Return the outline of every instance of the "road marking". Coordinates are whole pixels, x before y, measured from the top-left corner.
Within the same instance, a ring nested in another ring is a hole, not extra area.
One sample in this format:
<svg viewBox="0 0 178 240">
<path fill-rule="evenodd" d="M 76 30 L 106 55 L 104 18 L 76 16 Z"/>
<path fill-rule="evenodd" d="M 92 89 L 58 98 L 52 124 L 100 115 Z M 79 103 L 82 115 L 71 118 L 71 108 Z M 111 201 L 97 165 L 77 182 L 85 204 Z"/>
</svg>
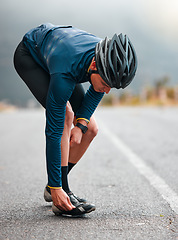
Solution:
<svg viewBox="0 0 178 240">
<path fill-rule="evenodd" d="M 101 128 L 102 133 L 104 133 L 113 143 L 119 150 L 121 152 L 127 157 L 130 162 L 139 172 L 141 174 L 147 179 L 150 183 L 161 195 L 170 205 L 171 209 L 175 211 L 176 214 L 178 214 L 178 196 L 166 183 L 162 178 L 155 174 L 153 170 L 148 166 L 146 164 L 142 159 L 138 156 L 124 143 L 123 143 L 121 139 L 109 130 L 105 124 L 99 119 L 99 121 L 98 122 Z"/>
</svg>

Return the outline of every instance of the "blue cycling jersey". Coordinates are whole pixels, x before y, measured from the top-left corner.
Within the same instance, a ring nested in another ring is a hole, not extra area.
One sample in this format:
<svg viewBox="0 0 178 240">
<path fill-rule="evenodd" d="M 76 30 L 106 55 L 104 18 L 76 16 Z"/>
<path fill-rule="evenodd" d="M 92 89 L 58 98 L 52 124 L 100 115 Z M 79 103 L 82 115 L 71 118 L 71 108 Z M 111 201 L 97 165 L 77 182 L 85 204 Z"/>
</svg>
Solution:
<svg viewBox="0 0 178 240">
<path fill-rule="evenodd" d="M 62 187 L 61 174 L 61 140 L 64 124 L 66 104 L 72 94 L 76 84 L 88 81 L 86 74 L 95 53 L 95 46 L 101 39 L 93 35 L 86 32 L 70 26 L 57 26 L 47 23 L 33 29 L 26 33 L 23 39 L 24 43 L 38 64 L 46 70 L 50 75 L 50 82 L 46 105 L 46 157 L 47 161 L 48 183 L 49 187 Z M 76 114 L 76 118 L 83 118 L 89 120 L 105 93 L 96 92 L 92 85 L 91 85 L 86 93 L 82 103 Z"/>
</svg>

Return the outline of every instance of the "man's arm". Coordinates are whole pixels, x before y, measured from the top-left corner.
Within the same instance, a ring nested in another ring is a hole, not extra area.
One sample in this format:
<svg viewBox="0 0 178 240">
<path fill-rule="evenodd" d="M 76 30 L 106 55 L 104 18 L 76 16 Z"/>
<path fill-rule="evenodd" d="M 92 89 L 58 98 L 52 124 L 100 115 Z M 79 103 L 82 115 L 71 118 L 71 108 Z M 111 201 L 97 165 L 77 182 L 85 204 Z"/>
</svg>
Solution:
<svg viewBox="0 0 178 240">
<path fill-rule="evenodd" d="M 104 94 L 105 93 L 100 93 L 95 91 L 91 85 L 89 89 L 83 99 L 81 107 L 79 109 L 76 114 L 76 118 L 77 122 L 83 125 L 83 126 L 87 126 L 88 122 L 89 123 L 91 115 L 93 114 L 95 110 L 102 98 Z M 76 126 L 72 129 L 71 133 L 70 144 L 71 147 L 75 145 L 76 144 L 80 144 L 82 138 L 83 132 L 82 134 L 82 129 L 79 128 L 81 127 Z"/>
<path fill-rule="evenodd" d="M 49 187 L 54 188 L 58 188 L 62 186 L 61 177 L 61 138 L 63 133 L 65 117 L 66 106 L 67 102 L 70 97 L 75 86 L 75 83 L 61 74 L 54 74 L 51 76 L 46 105 L 46 131 L 45 129 L 46 137 L 46 151 L 48 178 L 48 183 Z"/>
<path fill-rule="evenodd" d="M 91 85 L 86 93 L 81 106 L 78 110 L 76 114 L 76 117 L 77 121 L 82 120 L 88 121 L 89 123 L 90 118 L 94 112 L 101 100 L 104 95 L 104 93 L 98 92 L 95 91 L 92 85 Z"/>
<path fill-rule="evenodd" d="M 72 81 L 61 74 L 55 74 L 51 76 L 46 105 L 46 153 L 47 166 L 48 178 L 48 185 L 51 189 L 52 198 L 54 203 L 59 209 L 66 210 L 72 210 L 73 207 L 69 200 L 67 194 L 63 191 L 62 187 L 61 174 L 61 138 L 63 133 L 65 117 L 66 105 L 67 102 L 70 97 L 75 85 Z"/>
</svg>

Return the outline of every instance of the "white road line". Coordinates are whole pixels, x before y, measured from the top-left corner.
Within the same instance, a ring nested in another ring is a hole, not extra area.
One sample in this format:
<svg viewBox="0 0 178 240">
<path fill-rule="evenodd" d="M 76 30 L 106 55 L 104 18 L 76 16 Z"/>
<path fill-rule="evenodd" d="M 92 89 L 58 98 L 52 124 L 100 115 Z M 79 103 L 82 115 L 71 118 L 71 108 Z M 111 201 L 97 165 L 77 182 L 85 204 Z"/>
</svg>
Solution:
<svg viewBox="0 0 178 240">
<path fill-rule="evenodd" d="M 99 125 L 101 128 L 102 133 L 106 135 L 114 144 L 119 150 L 121 152 L 127 157 L 130 162 L 139 172 L 141 174 L 147 179 L 150 183 L 161 195 L 170 205 L 171 209 L 175 211 L 176 214 L 178 214 L 178 196 L 165 182 L 162 178 L 155 174 L 153 170 L 148 166 L 146 164 L 142 159 L 138 156 L 125 144 L 113 133 L 109 130 L 105 124 L 97 117 Z"/>
</svg>

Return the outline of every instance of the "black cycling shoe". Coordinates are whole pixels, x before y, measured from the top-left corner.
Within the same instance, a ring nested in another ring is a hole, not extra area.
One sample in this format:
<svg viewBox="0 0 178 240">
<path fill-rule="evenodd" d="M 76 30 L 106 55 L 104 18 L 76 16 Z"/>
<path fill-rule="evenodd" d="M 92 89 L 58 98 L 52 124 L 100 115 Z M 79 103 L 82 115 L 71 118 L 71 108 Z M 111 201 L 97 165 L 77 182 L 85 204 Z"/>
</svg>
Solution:
<svg viewBox="0 0 178 240">
<path fill-rule="evenodd" d="M 75 208 L 70 211 L 63 211 L 58 208 L 53 204 L 52 205 L 52 210 L 55 215 L 60 216 L 78 217 L 79 217 L 87 213 L 89 213 L 95 210 L 95 206 L 91 204 L 86 204 L 77 202 L 79 203 L 79 204 L 75 206 Z"/>
<path fill-rule="evenodd" d="M 86 203 L 87 201 L 87 200 L 79 197 L 74 194 L 75 193 L 70 192 L 68 193 L 67 193 L 69 197 L 72 196 L 74 196 L 78 201 L 78 202 L 82 203 Z"/>
<path fill-rule="evenodd" d="M 52 202 L 51 192 L 49 187 L 47 185 L 44 190 L 44 198 L 46 202 Z M 78 201 L 78 202 L 82 203 L 86 203 L 88 201 L 84 200 L 86 199 L 80 198 L 71 192 L 67 193 L 69 197 L 71 196 L 75 197 Z"/>
<path fill-rule="evenodd" d="M 95 206 L 91 204 L 83 203 L 79 202 L 76 198 L 74 194 L 72 192 L 68 193 L 69 199 L 70 197 L 70 202 L 76 207 L 70 211 L 63 211 L 58 208 L 53 204 L 52 205 L 52 210 L 55 215 L 59 216 L 63 215 L 61 216 L 66 216 L 77 217 L 81 216 L 87 213 L 89 213 L 95 210 Z"/>
<path fill-rule="evenodd" d="M 52 202 L 51 192 L 49 187 L 47 185 L 44 190 L 44 198 L 46 202 Z"/>
</svg>

